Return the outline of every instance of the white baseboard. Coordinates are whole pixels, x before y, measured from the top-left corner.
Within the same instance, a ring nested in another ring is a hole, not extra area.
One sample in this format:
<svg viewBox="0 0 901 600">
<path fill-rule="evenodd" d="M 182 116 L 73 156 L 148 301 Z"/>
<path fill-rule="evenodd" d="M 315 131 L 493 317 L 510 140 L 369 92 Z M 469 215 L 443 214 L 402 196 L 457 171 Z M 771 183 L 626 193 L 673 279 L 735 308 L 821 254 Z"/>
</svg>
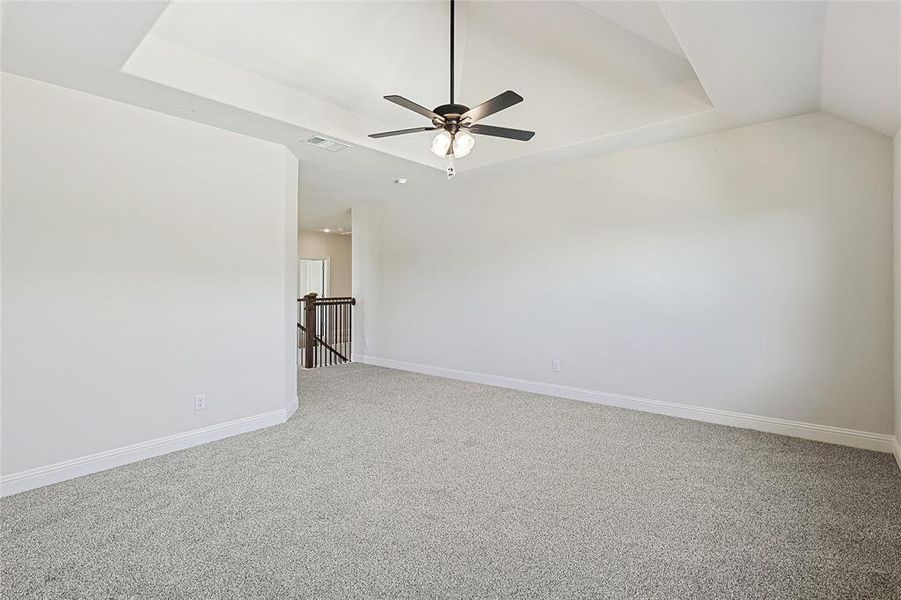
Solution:
<svg viewBox="0 0 901 600">
<path fill-rule="evenodd" d="M 900 470 L 901 468 L 901 436 L 901 432 L 898 432 L 900 436 L 896 436 L 893 443 L 893 453 L 897 463 Z"/>
<path fill-rule="evenodd" d="M 289 403 L 286 409 L 285 421 L 291 418 L 298 409 L 299 407 L 299 400 L 297 395 L 295 393 L 289 401 Z"/>
<path fill-rule="evenodd" d="M 748 429 L 887 453 L 899 452 L 894 436 L 830 426 L 775 418 L 682 404 L 534 381 L 406 362 L 359 354 L 355 354 L 352 361 L 378 366 L 426 374 L 569 399 L 642 411 Z"/>
<path fill-rule="evenodd" d="M 90 474 L 149 458 L 283 423 L 287 420 L 287 409 L 281 409 L 235 420 L 101 452 L 4 476 L 0 480 L 0 495 L 7 496 L 70 479 Z"/>
</svg>

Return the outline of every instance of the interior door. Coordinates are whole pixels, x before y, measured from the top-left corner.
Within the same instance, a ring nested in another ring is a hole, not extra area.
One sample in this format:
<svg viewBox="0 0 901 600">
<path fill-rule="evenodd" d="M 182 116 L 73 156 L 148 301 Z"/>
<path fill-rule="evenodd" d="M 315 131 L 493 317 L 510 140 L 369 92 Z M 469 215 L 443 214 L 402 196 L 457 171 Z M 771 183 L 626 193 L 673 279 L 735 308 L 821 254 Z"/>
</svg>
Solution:
<svg viewBox="0 0 901 600">
<path fill-rule="evenodd" d="M 327 292 L 326 285 L 326 267 L 324 259 L 308 259 L 300 258 L 298 264 L 298 298 L 314 292 L 320 297 L 325 297 Z"/>
</svg>

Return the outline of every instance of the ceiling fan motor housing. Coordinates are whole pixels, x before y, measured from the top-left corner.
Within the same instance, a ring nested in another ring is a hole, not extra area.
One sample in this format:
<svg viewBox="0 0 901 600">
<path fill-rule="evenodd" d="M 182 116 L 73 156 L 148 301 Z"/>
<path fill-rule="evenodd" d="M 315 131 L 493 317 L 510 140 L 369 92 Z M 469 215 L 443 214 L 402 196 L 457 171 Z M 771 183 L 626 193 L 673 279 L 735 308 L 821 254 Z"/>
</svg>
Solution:
<svg viewBox="0 0 901 600">
<path fill-rule="evenodd" d="M 433 119 L 433 125 L 444 128 L 454 133 L 460 124 L 460 117 L 471 109 L 467 106 L 459 104 L 447 104 L 436 107 L 433 112 L 439 115 L 444 119 L 444 124 L 436 119 Z"/>
</svg>

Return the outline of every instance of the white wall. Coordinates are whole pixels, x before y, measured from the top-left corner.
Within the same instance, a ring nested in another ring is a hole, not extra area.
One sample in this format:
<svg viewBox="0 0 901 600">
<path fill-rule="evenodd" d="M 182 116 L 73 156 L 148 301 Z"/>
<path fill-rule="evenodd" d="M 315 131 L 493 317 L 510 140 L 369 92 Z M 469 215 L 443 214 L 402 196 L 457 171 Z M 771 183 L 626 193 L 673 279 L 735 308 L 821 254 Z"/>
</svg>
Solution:
<svg viewBox="0 0 901 600">
<path fill-rule="evenodd" d="M 894 322 L 895 342 L 894 353 L 895 373 L 894 408 L 895 421 L 896 451 L 900 467 L 901 465 L 901 129 L 894 137 L 893 151 L 894 175 L 894 297 Z"/>
<path fill-rule="evenodd" d="M 892 140 L 821 112 L 468 184 L 465 171 L 439 195 L 354 208 L 353 214 L 357 352 L 366 356 L 564 385 L 578 388 L 884 434 L 892 432 Z M 550 370 L 553 359 L 561 360 L 561 373 Z"/>
<path fill-rule="evenodd" d="M 294 347 L 297 160 L 281 146 L 128 105 L 4 73 L 2 107 L 2 472 L 4 476 L 91 454 L 272 411 L 284 411 L 297 401 Z M 208 409 L 193 411 L 193 394 L 206 393 Z"/>
<path fill-rule="evenodd" d="M 895 441 L 895 456 L 901 468 L 901 127 L 894 135 L 893 152 L 893 178 L 894 238 L 894 374 L 895 387 L 894 391 Z M 901 5 L 897 11 L 897 30 L 899 34 L 897 38 L 898 44 L 896 57 L 898 70 L 896 80 L 898 87 L 897 97 L 901 100 Z M 898 122 L 901 123 L 901 105 L 898 105 Z"/>
<path fill-rule="evenodd" d="M 302 258 L 319 259 L 328 259 L 329 269 L 329 284 L 328 291 L 330 296 L 351 296 L 352 268 L 352 248 L 351 235 L 308 231 L 301 231 L 299 237 L 298 256 Z"/>
</svg>

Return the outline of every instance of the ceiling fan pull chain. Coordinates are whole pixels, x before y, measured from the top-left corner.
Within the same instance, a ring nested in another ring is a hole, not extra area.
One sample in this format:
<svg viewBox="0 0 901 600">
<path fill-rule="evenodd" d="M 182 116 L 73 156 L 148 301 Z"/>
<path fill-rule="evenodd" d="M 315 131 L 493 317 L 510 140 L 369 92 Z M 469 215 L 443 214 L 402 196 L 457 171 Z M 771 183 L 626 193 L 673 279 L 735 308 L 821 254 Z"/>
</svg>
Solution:
<svg viewBox="0 0 901 600">
<path fill-rule="evenodd" d="M 450 180 L 456 175 L 455 167 L 454 158 L 453 154 L 451 154 L 448 163 L 446 171 L 447 175 L 447 179 Z"/>
</svg>

